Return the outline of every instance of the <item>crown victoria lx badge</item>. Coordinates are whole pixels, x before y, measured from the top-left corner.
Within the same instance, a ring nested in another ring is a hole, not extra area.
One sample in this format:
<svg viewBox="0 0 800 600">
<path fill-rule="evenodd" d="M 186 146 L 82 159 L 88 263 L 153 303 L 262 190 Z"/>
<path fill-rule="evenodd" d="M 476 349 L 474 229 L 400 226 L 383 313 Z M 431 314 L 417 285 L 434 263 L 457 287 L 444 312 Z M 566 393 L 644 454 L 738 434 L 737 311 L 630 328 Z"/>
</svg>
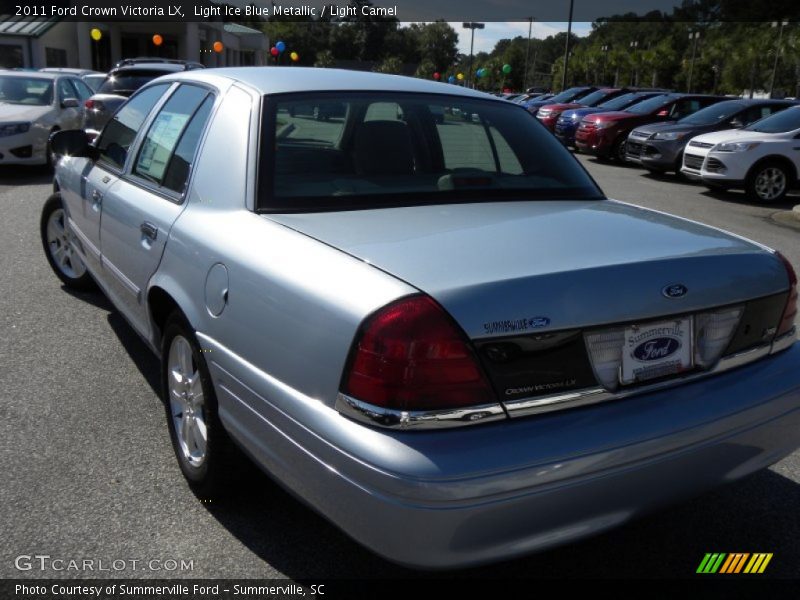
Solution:
<svg viewBox="0 0 800 600">
<path fill-rule="evenodd" d="M 688 288 L 682 284 L 671 284 L 666 286 L 662 289 L 662 293 L 665 297 L 670 298 L 676 298 L 684 296 L 688 292 Z"/>
</svg>

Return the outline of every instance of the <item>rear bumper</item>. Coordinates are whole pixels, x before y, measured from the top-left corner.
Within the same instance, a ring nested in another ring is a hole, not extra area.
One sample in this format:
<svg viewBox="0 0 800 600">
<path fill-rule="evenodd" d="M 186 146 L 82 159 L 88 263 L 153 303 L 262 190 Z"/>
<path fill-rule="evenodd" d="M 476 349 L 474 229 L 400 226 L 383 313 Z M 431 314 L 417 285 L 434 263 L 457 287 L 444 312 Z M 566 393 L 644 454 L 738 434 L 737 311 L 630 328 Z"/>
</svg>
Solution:
<svg viewBox="0 0 800 600">
<path fill-rule="evenodd" d="M 391 561 L 428 568 L 448 568 L 499 560 L 576 540 L 620 524 L 636 516 L 769 466 L 800 447 L 800 344 L 771 357 L 721 375 L 653 393 L 579 409 L 459 429 L 424 432 L 399 432 L 367 428 L 310 399 L 307 403 L 266 377 L 260 376 L 206 336 L 202 342 L 213 347 L 211 368 L 224 424 L 257 462 L 297 495 L 362 544 Z"/>
</svg>

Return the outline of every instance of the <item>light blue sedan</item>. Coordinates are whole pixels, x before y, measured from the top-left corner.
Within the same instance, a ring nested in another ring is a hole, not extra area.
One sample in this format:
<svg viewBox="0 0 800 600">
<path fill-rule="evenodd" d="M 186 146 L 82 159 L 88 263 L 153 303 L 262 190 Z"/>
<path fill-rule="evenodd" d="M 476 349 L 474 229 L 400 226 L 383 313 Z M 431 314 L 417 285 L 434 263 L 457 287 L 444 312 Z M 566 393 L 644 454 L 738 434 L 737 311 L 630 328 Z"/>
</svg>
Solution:
<svg viewBox="0 0 800 600">
<path fill-rule="evenodd" d="M 53 194 L 45 204 L 40 225 L 46 258 L 67 288 L 100 287 L 161 360 L 163 395 L 174 452 L 191 487 L 202 498 L 228 488 L 232 463 L 247 455 L 291 491 L 361 543 L 394 562 L 430 568 L 455 567 L 503 559 L 589 536 L 659 507 L 772 465 L 800 445 L 800 346 L 794 344 L 798 280 L 787 260 L 766 247 L 697 223 L 607 199 L 568 151 L 519 106 L 456 86 L 387 75 L 307 68 L 233 68 L 186 72 L 159 78 L 138 91 L 113 117 L 93 146 L 81 130 L 56 133 L 51 145 L 60 156 Z"/>
</svg>

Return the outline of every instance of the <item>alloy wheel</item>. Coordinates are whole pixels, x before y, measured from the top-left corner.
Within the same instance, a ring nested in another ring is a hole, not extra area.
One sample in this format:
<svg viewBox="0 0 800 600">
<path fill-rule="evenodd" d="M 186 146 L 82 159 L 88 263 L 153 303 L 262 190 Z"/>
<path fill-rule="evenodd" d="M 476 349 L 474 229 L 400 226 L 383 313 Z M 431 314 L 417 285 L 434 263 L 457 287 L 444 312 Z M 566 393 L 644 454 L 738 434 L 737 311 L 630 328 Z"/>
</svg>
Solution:
<svg viewBox="0 0 800 600">
<path fill-rule="evenodd" d="M 202 465 L 207 458 L 208 436 L 206 417 L 206 408 L 200 371 L 193 356 L 190 343 L 184 336 L 176 335 L 171 342 L 168 358 L 168 380 L 170 411 L 178 443 L 183 458 L 190 466 L 197 467 Z"/>
<path fill-rule="evenodd" d="M 756 176 L 754 184 L 754 188 L 757 196 L 762 200 L 768 201 L 773 200 L 782 196 L 786 188 L 786 176 L 782 169 L 775 167 L 767 167 L 759 172 Z"/>
<path fill-rule="evenodd" d="M 86 268 L 82 261 L 73 248 L 70 242 L 70 235 L 65 223 L 65 212 L 62 208 L 53 211 L 48 220 L 46 230 L 48 250 L 55 264 L 62 274 L 71 279 L 77 279 L 85 274 Z"/>
</svg>

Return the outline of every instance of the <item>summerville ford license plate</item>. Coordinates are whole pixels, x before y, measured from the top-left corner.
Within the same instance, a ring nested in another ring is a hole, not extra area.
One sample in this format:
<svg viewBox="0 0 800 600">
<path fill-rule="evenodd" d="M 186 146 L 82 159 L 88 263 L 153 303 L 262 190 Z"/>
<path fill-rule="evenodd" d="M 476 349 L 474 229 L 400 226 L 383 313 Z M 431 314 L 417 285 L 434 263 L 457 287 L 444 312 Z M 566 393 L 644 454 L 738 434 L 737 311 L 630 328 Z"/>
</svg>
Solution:
<svg viewBox="0 0 800 600">
<path fill-rule="evenodd" d="M 662 322 L 630 326 L 625 329 L 625 340 L 622 355 L 622 363 L 620 377 L 622 384 L 635 383 L 678 373 L 693 368 L 693 346 L 692 317 L 687 317 Z"/>
</svg>

